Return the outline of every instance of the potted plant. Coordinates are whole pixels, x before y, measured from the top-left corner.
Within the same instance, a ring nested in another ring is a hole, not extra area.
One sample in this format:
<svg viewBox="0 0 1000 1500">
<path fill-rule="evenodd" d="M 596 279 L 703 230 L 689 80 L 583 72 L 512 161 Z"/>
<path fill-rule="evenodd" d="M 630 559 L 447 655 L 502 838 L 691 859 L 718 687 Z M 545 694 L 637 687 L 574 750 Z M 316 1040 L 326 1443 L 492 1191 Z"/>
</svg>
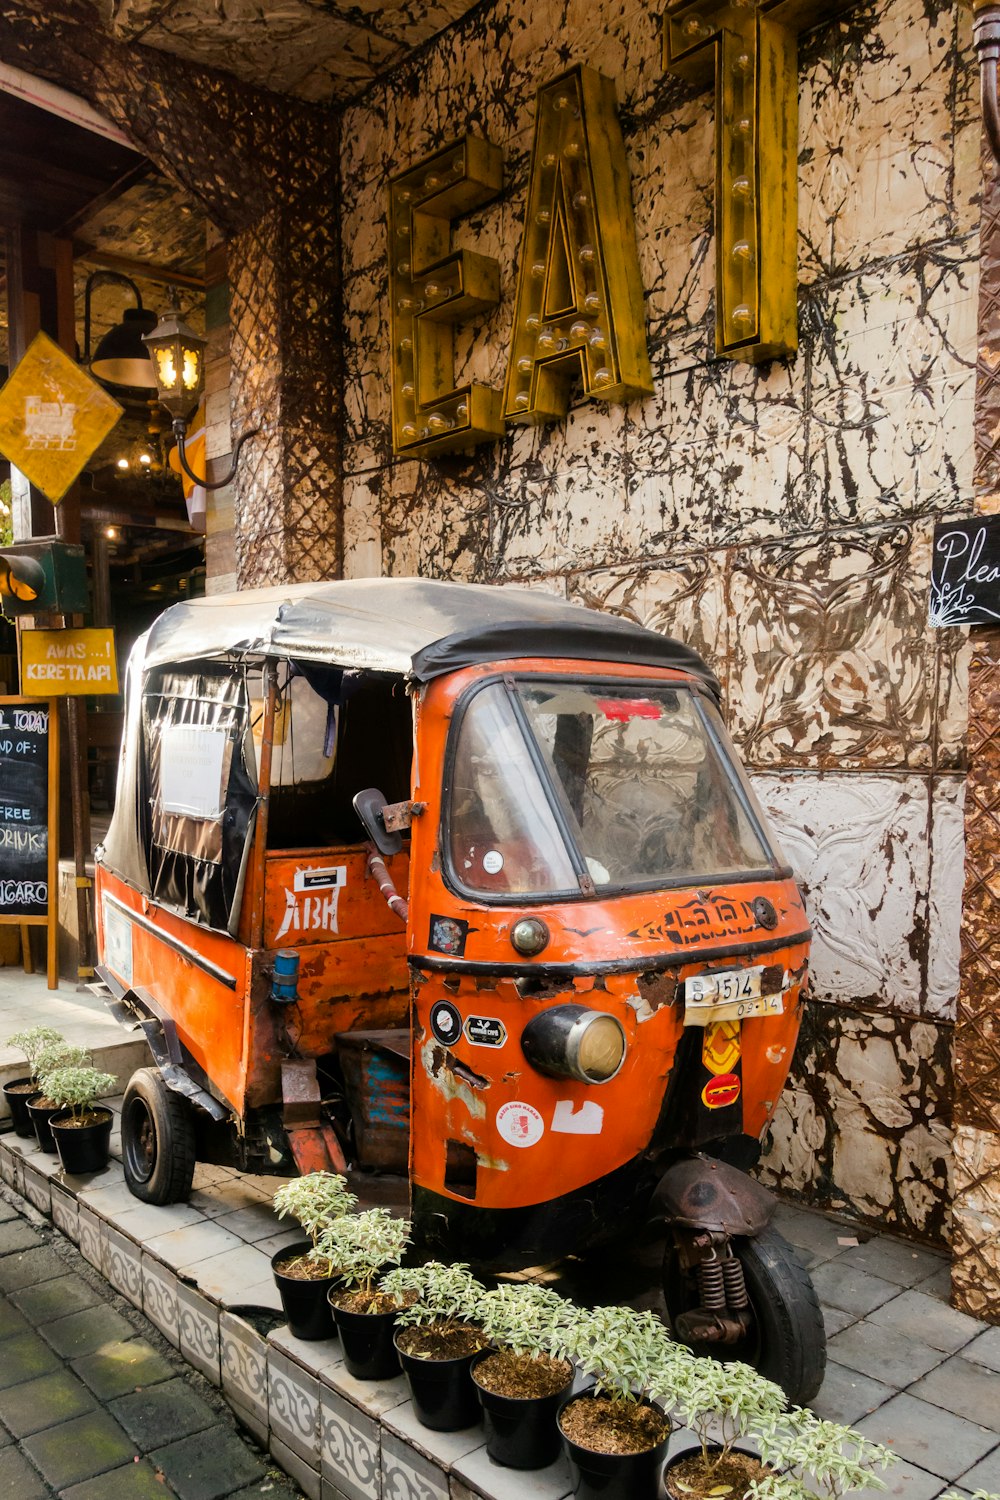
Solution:
<svg viewBox="0 0 1000 1500">
<path fill-rule="evenodd" d="M 409 1388 L 415 1414 L 422 1425 L 435 1430 L 452 1431 L 475 1425 L 480 1415 L 479 1401 L 469 1373 L 472 1361 L 488 1341 L 475 1322 L 476 1309 L 485 1289 L 471 1274 L 466 1264 L 446 1265 L 433 1261 L 417 1268 L 399 1268 L 386 1274 L 379 1288 L 404 1303 L 411 1293 L 415 1299 L 397 1313 L 397 1331 L 394 1340 Z"/>
<path fill-rule="evenodd" d="M 579 1315 L 570 1350 L 584 1372 L 594 1378 L 593 1388 L 567 1399 L 559 1412 L 558 1424 L 576 1482 L 575 1493 L 579 1500 L 631 1500 L 655 1496 L 671 1428 L 670 1418 L 651 1399 L 665 1384 L 670 1364 L 683 1356 L 660 1319 L 652 1313 L 614 1306 L 600 1307 Z"/>
<path fill-rule="evenodd" d="M 476 1321 L 494 1347 L 484 1351 L 474 1360 L 471 1372 L 482 1408 L 489 1455 L 497 1463 L 520 1469 L 542 1468 L 556 1460 L 561 1444 L 555 1416 L 573 1380 L 573 1367 L 566 1357 L 580 1309 L 551 1290 L 531 1283 L 502 1284 L 481 1296 L 476 1309 Z"/>
<path fill-rule="evenodd" d="M 99 1170 L 107 1165 L 113 1113 L 110 1109 L 97 1103 L 99 1096 L 113 1091 L 118 1087 L 115 1075 L 89 1067 L 63 1065 L 45 1074 L 44 1085 L 46 1095 L 63 1111 L 54 1115 L 49 1123 L 64 1170 L 71 1175 L 81 1175 Z"/>
<path fill-rule="evenodd" d="M 50 1127 L 51 1119 L 65 1107 L 54 1100 L 47 1091 L 47 1078 L 56 1068 L 89 1066 L 92 1060 L 89 1052 L 85 1048 L 69 1044 L 62 1038 L 46 1045 L 39 1053 L 34 1064 L 38 1083 L 38 1092 L 28 1098 L 27 1111 L 37 1141 L 42 1150 L 54 1154 L 58 1149 Z"/>
<path fill-rule="evenodd" d="M 886 1483 L 873 1471 L 898 1462 L 898 1454 L 867 1439 L 852 1429 L 820 1418 L 806 1408 L 794 1408 L 784 1414 L 777 1424 L 762 1435 L 761 1451 L 769 1466 L 765 1476 L 750 1483 L 749 1492 L 760 1500 L 837 1500 L 865 1489 L 886 1490 Z M 716 1495 L 716 1489 L 694 1491 L 698 1495 Z"/>
<path fill-rule="evenodd" d="M 13 1034 L 7 1040 L 7 1045 L 15 1047 L 25 1054 L 29 1068 L 29 1075 L 11 1080 L 3 1085 L 3 1091 L 6 1096 L 16 1134 L 30 1139 L 34 1133 L 33 1125 L 27 1111 L 27 1099 L 39 1089 L 36 1065 L 37 1056 L 48 1046 L 65 1040 L 61 1033 L 51 1027 L 37 1026 Z"/>
<path fill-rule="evenodd" d="M 358 1199 L 349 1191 L 343 1175 L 316 1171 L 284 1184 L 274 1194 L 273 1205 L 280 1219 L 290 1215 L 297 1219 L 308 1237 L 279 1251 L 272 1257 L 271 1265 L 290 1331 L 298 1339 L 313 1341 L 334 1337 L 336 1332 L 327 1295 L 338 1274 L 338 1268 L 319 1247 L 319 1241 L 335 1220 L 355 1206 Z"/>
<path fill-rule="evenodd" d="M 341 1341 L 345 1365 L 354 1377 L 365 1380 L 389 1379 L 400 1374 L 400 1365 L 393 1341 L 396 1314 L 404 1303 L 375 1283 L 380 1273 L 399 1265 L 410 1237 L 411 1224 L 380 1207 L 357 1214 L 346 1214 L 335 1220 L 321 1235 L 317 1249 L 339 1269 L 342 1284 L 329 1289 L 328 1299 Z"/>
<path fill-rule="evenodd" d="M 672 1458 L 665 1475 L 666 1491 L 677 1499 L 710 1495 L 721 1500 L 728 1496 L 743 1497 L 753 1483 L 761 1483 L 770 1475 L 771 1443 L 787 1415 L 787 1401 L 782 1389 L 739 1360 L 725 1363 L 684 1353 L 670 1361 L 653 1384 L 670 1403 L 679 1423 L 691 1430 L 696 1441 L 678 1451 Z"/>
<path fill-rule="evenodd" d="M 666 1491 L 677 1500 L 743 1500 L 748 1494 L 763 1500 L 834 1500 L 864 1488 L 886 1489 L 874 1469 L 895 1462 L 897 1455 L 844 1426 L 822 1420 L 806 1408 L 788 1408 L 783 1391 L 747 1365 L 736 1361 L 725 1364 L 689 1355 L 672 1363 L 660 1385 L 668 1391 L 678 1417 L 695 1435 L 697 1443 L 675 1455 L 666 1468 Z"/>
</svg>

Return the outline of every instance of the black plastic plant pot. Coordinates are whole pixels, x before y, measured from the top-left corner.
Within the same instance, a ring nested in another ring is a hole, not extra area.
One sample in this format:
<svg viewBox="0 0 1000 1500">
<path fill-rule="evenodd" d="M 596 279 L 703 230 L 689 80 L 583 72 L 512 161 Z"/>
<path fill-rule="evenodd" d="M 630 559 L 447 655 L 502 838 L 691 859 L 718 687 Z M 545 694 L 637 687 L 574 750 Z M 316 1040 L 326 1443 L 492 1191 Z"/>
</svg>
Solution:
<svg viewBox="0 0 1000 1500">
<path fill-rule="evenodd" d="M 385 1380 L 397 1377 L 401 1371 L 400 1359 L 394 1343 L 396 1324 L 396 1311 L 361 1313 L 337 1305 L 333 1298 L 343 1293 L 343 1288 L 332 1288 L 328 1295 L 333 1317 L 340 1338 L 345 1367 L 357 1379 L 369 1381 Z"/>
<path fill-rule="evenodd" d="M 46 1152 L 56 1155 L 57 1147 L 50 1128 L 50 1121 L 54 1116 L 63 1112 L 62 1106 L 47 1105 L 41 1107 L 33 1100 L 43 1096 L 37 1095 L 29 1099 L 27 1109 L 39 1147 Z"/>
<path fill-rule="evenodd" d="M 487 1451 L 491 1459 L 502 1465 L 517 1469 L 536 1469 L 546 1467 L 555 1461 L 560 1451 L 560 1434 L 556 1419 L 573 1377 L 569 1372 L 564 1387 L 551 1395 L 522 1398 L 513 1398 L 494 1393 L 480 1384 L 476 1377 L 476 1370 L 481 1361 L 492 1356 L 493 1351 L 486 1350 L 477 1356 L 472 1368 L 472 1378 L 482 1407 Z"/>
<path fill-rule="evenodd" d="M 64 1111 L 58 1112 L 49 1120 L 48 1125 L 65 1172 L 73 1176 L 83 1176 L 103 1169 L 108 1164 L 113 1116 L 111 1109 L 99 1107 L 91 1112 L 101 1118 L 84 1125 L 72 1125 L 72 1112 Z"/>
<path fill-rule="evenodd" d="M 702 1453 L 702 1446 L 698 1441 L 687 1443 L 672 1454 L 666 1464 L 664 1472 L 664 1489 L 668 1500 L 672 1500 L 675 1494 L 671 1481 L 672 1471 L 685 1460 Z M 735 1444 L 731 1447 L 730 1452 L 760 1461 L 758 1453 L 752 1448 Z M 717 1458 L 721 1452 L 720 1447 L 709 1445 L 707 1452 L 710 1459 Z M 720 1485 L 718 1489 L 718 1500 L 727 1500 L 724 1490 L 724 1486 Z M 683 1496 L 688 1486 L 680 1486 L 676 1493 Z M 731 1491 L 732 1500 L 738 1500 L 737 1496 Z"/>
<path fill-rule="evenodd" d="M 423 1426 L 436 1431 L 459 1431 L 479 1424 L 481 1413 L 477 1391 L 471 1377 L 471 1365 L 479 1351 L 448 1359 L 428 1359 L 411 1355 L 399 1347 L 397 1333 L 395 1346 L 406 1378 L 415 1414 Z"/>
<path fill-rule="evenodd" d="M 27 1107 L 29 1099 L 38 1092 L 36 1083 L 29 1076 L 18 1079 L 11 1080 L 3 1085 L 3 1092 L 7 1100 L 15 1133 L 22 1138 L 34 1138 L 35 1132 Z"/>
<path fill-rule="evenodd" d="M 655 1500 L 659 1492 L 659 1482 L 669 1440 L 669 1424 L 662 1440 L 653 1448 L 636 1453 L 616 1454 L 602 1453 L 582 1446 L 568 1437 L 561 1427 L 561 1419 L 564 1411 L 572 1402 L 603 1399 L 586 1392 L 579 1395 L 572 1395 L 563 1402 L 559 1414 L 562 1442 L 572 1471 L 575 1500 Z"/>
<path fill-rule="evenodd" d="M 336 1331 L 327 1294 L 338 1278 L 334 1276 L 311 1279 L 303 1279 L 285 1275 L 278 1271 L 276 1264 L 291 1257 L 306 1255 L 312 1248 L 311 1241 L 305 1240 L 289 1245 L 272 1256 L 271 1265 L 289 1329 L 293 1336 L 303 1341 L 319 1341 L 336 1337 Z"/>
</svg>

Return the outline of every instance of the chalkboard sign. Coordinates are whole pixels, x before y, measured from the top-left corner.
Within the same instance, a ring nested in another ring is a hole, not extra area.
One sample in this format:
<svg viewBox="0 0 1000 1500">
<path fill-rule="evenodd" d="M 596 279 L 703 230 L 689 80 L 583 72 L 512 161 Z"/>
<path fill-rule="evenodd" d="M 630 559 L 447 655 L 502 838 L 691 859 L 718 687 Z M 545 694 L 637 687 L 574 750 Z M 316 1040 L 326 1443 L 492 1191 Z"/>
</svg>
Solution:
<svg viewBox="0 0 1000 1500">
<path fill-rule="evenodd" d="M 47 917 L 49 898 L 49 738 L 50 712 L 49 703 L 0 699 L 0 920 L 21 920 Z"/>
<path fill-rule="evenodd" d="M 1000 625 L 1000 517 L 980 517 L 969 520 L 941 523 L 935 527 L 932 561 L 930 611 L 930 625 L 940 627 L 963 625 Z"/>
</svg>

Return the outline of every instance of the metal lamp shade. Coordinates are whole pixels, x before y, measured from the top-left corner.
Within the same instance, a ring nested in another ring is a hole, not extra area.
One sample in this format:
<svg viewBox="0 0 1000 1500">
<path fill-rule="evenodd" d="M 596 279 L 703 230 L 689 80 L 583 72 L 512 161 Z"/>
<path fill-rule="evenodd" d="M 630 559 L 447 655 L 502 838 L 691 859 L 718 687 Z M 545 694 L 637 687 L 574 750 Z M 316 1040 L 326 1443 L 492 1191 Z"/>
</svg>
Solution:
<svg viewBox="0 0 1000 1500">
<path fill-rule="evenodd" d="M 155 373 L 143 339 L 156 326 L 156 314 L 148 309 L 126 309 L 122 322 L 113 328 L 101 339 L 90 365 L 91 374 L 103 384 L 151 391 L 156 385 Z"/>
</svg>

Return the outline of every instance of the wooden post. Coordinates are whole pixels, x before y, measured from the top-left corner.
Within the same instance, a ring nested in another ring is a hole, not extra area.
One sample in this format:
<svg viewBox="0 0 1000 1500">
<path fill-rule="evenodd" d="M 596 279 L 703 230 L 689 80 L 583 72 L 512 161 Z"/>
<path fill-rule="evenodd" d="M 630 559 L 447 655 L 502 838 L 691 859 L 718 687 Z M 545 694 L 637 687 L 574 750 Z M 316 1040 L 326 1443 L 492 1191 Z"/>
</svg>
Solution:
<svg viewBox="0 0 1000 1500">
<path fill-rule="evenodd" d="M 87 874 L 87 861 L 92 853 L 87 758 L 87 717 L 85 700 L 69 696 L 66 701 L 78 938 L 77 979 L 80 984 L 94 977 L 91 929 L 90 878 Z M 57 341 L 66 352 L 75 357 L 75 313 L 72 245 L 69 240 L 56 239 L 53 245 L 53 259 L 57 312 Z M 61 539 L 75 543 L 81 542 L 80 486 L 75 482 L 56 508 L 56 530 Z M 63 618 L 62 625 L 72 627 L 83 624 L 83 616 L 71 615 Z"/>
<path fill-rule="evenodd" d="M 59 812 L 59 717 L 57 700 L 49 699 L 49 740 L 48 744 L 49 806 L 48 841 L 48 886 L 49 892 L 47 930 L 47 983 L 50 990 L 57 989 L 59 984 L 58 941 L 59 924 L 58 917 Z"/>
</svg>

